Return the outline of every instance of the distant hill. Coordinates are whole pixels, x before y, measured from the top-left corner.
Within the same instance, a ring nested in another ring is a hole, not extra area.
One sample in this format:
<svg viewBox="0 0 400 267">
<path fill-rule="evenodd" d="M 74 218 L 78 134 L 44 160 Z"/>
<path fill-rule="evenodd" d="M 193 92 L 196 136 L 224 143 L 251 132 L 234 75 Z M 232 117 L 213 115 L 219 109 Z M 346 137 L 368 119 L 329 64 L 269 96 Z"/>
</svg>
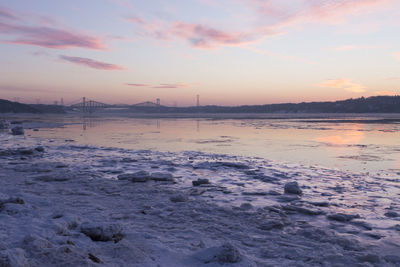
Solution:
<svg viewBox="0 0 400 267">
<path fill-rule="evenodd" d="M 38 104 L 34 104 L 29 106 L 39 110 L 42 113 L 48 113 L 61 114 L 66 114 L 65 107 L 56 105 L 50 105 Z"/>
<path fill-rule="evenodd" d="M 144 102 L 136 105 L 126 106 L 125 111 L 135 113 L 301 113 L 390 113 L 400 113 L 400 96 L 372 96 L 374 97 L 352 99 L 330 102 L 313 102 L 291 103 L 276 104 L 256 105 L 230 106 L 217 106 L 213 105 L 196 107 L 170 107 L 158 105 L 151 102 Z M 67 107 L 52 105 L 31 105 L 18 103 L 0 99 L 0 113 L 56 113 L 61 114 L 66 113 Z"/>
<path fill-rule="evenodd" d="M 6 100 L 0 99 L 0 113 L 60 113 L 58 114 L 66 113 L 62 106 L 48 105 L 32 105 L 19 103 Z"/>
<path fill-rule="evenodd" d="M 277 104 L 255 105 L 234 106 L 230 107 L 222 106 L 211 106 L 189 107 L 173 107 L 159 106 L 155 107 L 141 106 L 131 106 L 128 111 L 133 112 L 156 113 L 242 113 L 400 113 L 400 96 L 373 96 L 373 97 L 342 100 L 343 101 L 325 102 L 317 102 L 289 103 Z"/>
</svg>

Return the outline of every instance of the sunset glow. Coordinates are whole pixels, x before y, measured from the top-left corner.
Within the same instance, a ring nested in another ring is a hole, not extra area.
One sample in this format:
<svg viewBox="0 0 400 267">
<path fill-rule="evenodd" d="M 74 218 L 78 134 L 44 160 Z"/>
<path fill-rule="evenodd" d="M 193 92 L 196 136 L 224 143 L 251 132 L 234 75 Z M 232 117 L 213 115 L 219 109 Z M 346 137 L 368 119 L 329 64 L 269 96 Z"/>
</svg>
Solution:
<svg viewBox="0 0 400 267">
<path fill-rule="evenodd" d="M 49 103 L 64 98 L 66 105 L 84 96 L 104 102 L 133 104 L 160 98 L 163 105 L 191 106 L 196 104 L 196 96 L 200 95 L 201 104 L 234 105 L 313 101 L 328 101 L 365 96 L 399 94 L 400 68 L 400 37 L 398 39 L 400 2 L 393 0 L 339 0 L 325 1 L 303 0 L 197 0 L 179 1 L 99 0 L 93 1 L 3 0 L 0 5 L 0 33 L 1 63 L 0 98 L 30 103 Z"/>
</svg>

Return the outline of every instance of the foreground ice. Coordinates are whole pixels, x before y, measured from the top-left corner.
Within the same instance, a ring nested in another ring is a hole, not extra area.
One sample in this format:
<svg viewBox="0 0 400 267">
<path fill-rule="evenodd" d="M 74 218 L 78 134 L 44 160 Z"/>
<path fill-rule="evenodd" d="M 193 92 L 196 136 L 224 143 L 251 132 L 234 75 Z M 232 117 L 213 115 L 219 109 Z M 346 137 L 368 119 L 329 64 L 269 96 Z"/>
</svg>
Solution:
<svg viewBox="0 0 400 267">
<path fill-rule="evenodd" d="M 250 266 L 400 266 L 400 178 L 398 173 L 361 174 L 323 168 L 273 162 L 257 158 L 247 158 L 196 152 L 168 153 L 79 146 L 45 140 L 40 141 L 19 136 L 3 135 L 0 157 L 0 266 Z"/>
</svg>

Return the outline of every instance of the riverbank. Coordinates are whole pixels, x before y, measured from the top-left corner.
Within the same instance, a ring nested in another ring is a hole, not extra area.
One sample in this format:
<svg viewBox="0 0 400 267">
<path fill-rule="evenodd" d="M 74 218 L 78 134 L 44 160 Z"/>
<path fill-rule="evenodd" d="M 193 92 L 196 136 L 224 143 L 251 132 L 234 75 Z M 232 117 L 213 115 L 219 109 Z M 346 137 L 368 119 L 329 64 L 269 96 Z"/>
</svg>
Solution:
<svg viewBox="0 0 400 267">
<path fill-rule="evenodd" d="M 399 175 L 395 173 L 383 173 L 378 177 L 329 169 L 267 161 L 263 159 L 192 152 L 173 153 L 144 150 L 131 150 L 74 145 L 68 142 L 56 142 L 15 136 L 3 135 L 0 166 L 0 261 L 11 266 L 88 266 L 102 264 L 106 266 L 280 266 L 397 266 L 400 262 L 400 232 Z M 300 185 L 294 190 L 284 190 L 285 185 L 295 181 Z"/>
</svg>

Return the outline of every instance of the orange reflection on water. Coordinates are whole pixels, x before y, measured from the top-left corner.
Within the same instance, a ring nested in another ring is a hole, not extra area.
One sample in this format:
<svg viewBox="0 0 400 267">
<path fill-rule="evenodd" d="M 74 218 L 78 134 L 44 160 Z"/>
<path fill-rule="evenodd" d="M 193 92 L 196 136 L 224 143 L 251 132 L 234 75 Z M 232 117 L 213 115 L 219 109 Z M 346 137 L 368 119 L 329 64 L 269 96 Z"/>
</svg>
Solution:
<svg viewBox="0 0 400 267">
<path fill-rule="evenodd" d="M 344 132 L 343 130 L 338 131 L 338 134 L 334 135 L 319 137 L 318 136 L 315 140 L 319 142 L 328 143 L 334 145 L 354 144 L 358 144 L 364 138 L 365 134 L 361 129 L 361 125 L 357 124 L 356 125 L 352 125 L 350 130 Z"/>
</svg>

